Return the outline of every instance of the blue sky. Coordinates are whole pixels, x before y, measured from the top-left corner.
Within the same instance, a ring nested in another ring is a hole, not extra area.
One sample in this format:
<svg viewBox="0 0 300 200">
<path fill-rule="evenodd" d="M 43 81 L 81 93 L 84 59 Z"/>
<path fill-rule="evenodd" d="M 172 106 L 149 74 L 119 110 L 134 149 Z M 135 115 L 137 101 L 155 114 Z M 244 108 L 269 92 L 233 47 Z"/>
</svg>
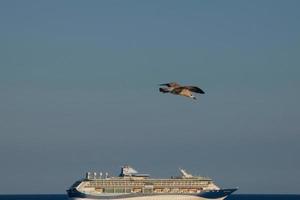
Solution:
<svg viewBox="0 0 300 200">
<path fill-rule="evenodd" d="M 142 172 L 149 173 L 156 177 L 177 175 L 177 167 L 185 167 L 193 173 L 212 177 L 221 187 L 240 187 L 239 193 L 299 193 L 300 177 L 299 141 L 300 137 L 300 109 L 298 103 L 300 99 L 299 56 L 300 50 L 299 1 L 102 1 L 7 1 L 0 1 L 0 137 L 1 176 L 0 193 L 63 193 L 68 186 L 84 175 L 85 171 L 100 170 L 116 174 L 122 164 L 129 163 Z M 198 97 L 198 101 L 192 101 L 183 97 L 159 94 L 157 84 L 170 81 L 198 85 L 207 93 Z"/>
</svg>

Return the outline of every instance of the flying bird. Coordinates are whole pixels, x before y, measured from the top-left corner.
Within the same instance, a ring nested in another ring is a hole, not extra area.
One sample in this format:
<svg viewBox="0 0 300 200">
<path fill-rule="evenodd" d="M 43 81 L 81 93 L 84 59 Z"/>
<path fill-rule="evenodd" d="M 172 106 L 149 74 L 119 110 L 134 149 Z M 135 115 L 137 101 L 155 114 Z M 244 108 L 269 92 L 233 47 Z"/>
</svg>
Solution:
<svg viewBox="0 0 300 200">
<path fill-rule="evenodd" d="M 161 86 L 167 86 L 165 87 L 160 87 L 159 90 L 160 92 L 165 93 L 170 93 L 175 95 L 179 95 L 191 98 L 196 100 L 196 98 L 193 94 L 193 92 L 196 93 L 204 94 L 205 92 L 201 89 L 199 87 L 193 86 L 182 86 L 175 82 L 169 82 L 171 83 L 158 84 Z"/>
</svg>

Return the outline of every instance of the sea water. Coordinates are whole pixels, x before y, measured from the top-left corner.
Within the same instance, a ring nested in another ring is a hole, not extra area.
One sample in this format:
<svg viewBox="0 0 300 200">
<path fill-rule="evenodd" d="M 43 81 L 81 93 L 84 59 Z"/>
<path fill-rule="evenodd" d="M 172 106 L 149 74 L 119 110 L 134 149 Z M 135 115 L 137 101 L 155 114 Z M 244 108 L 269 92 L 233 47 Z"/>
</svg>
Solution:
<svg viewBox="0 0 300 200">
<path fill-rule="evenodd" d="M 244 194 L 232 194 L 234 195 L 230 195 L 226 200 L 300 200 L 300 195 L 292 195 L 264 194 L 250 194 L 252 195 Z M 66 195 L 56 195 L 50 194 L 52 195 L 0 195 L 0 200 L 66 200 L 68 199 Z"/>
</svg>

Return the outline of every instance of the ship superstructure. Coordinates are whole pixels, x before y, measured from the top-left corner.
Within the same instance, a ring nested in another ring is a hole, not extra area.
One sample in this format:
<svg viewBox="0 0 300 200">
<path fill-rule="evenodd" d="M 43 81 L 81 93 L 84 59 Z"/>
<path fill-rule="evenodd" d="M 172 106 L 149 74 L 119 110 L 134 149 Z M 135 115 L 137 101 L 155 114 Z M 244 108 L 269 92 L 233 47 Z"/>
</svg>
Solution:
<svg viewBox="0 0 300 200">
<path fill-rule="evenodd" d="M 131 167 L 126 165 L 121 168 L 121 174 L 117 177 L 111 177 L 106 173 L 87 172 L 85 178 L 76 182 L 67 190 L 69 198 L 74 200 L 85 199 L 125 199 L 129 198 L 133 200 L 166 200 L 185 199 L 189 200 L 196 199 L 223 199 L 236 190 L 237 189 L 221 189 L 213 183 L 212 179 L 207 177 L 193 176 L 183 169 L 180 169 L 181 175 L 177 177 L 165 178 L 150 178 L 149 174 L 141 174 Z"/>
</svg>

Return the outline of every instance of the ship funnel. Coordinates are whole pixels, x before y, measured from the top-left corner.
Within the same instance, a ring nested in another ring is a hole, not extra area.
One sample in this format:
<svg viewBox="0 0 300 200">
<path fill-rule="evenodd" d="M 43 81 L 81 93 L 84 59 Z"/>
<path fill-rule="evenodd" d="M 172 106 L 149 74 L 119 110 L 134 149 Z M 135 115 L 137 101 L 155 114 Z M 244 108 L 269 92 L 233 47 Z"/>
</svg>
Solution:
<svg viewBox="0 0 300 200">
<path fill-rule="evenodd" d="M 127 165 L 126 165 L 122 167 L 121 170 L 120 176 L 130 176 L 138 173 L 138 171 L 137 171 L 131 167 Z"/>
<path fill-rule="evenodd" d="M 180 168 L 181 169 L 179 169 L 183 178 L 192 178 L 194 177 L 185 170 Z"/>
</svg>

